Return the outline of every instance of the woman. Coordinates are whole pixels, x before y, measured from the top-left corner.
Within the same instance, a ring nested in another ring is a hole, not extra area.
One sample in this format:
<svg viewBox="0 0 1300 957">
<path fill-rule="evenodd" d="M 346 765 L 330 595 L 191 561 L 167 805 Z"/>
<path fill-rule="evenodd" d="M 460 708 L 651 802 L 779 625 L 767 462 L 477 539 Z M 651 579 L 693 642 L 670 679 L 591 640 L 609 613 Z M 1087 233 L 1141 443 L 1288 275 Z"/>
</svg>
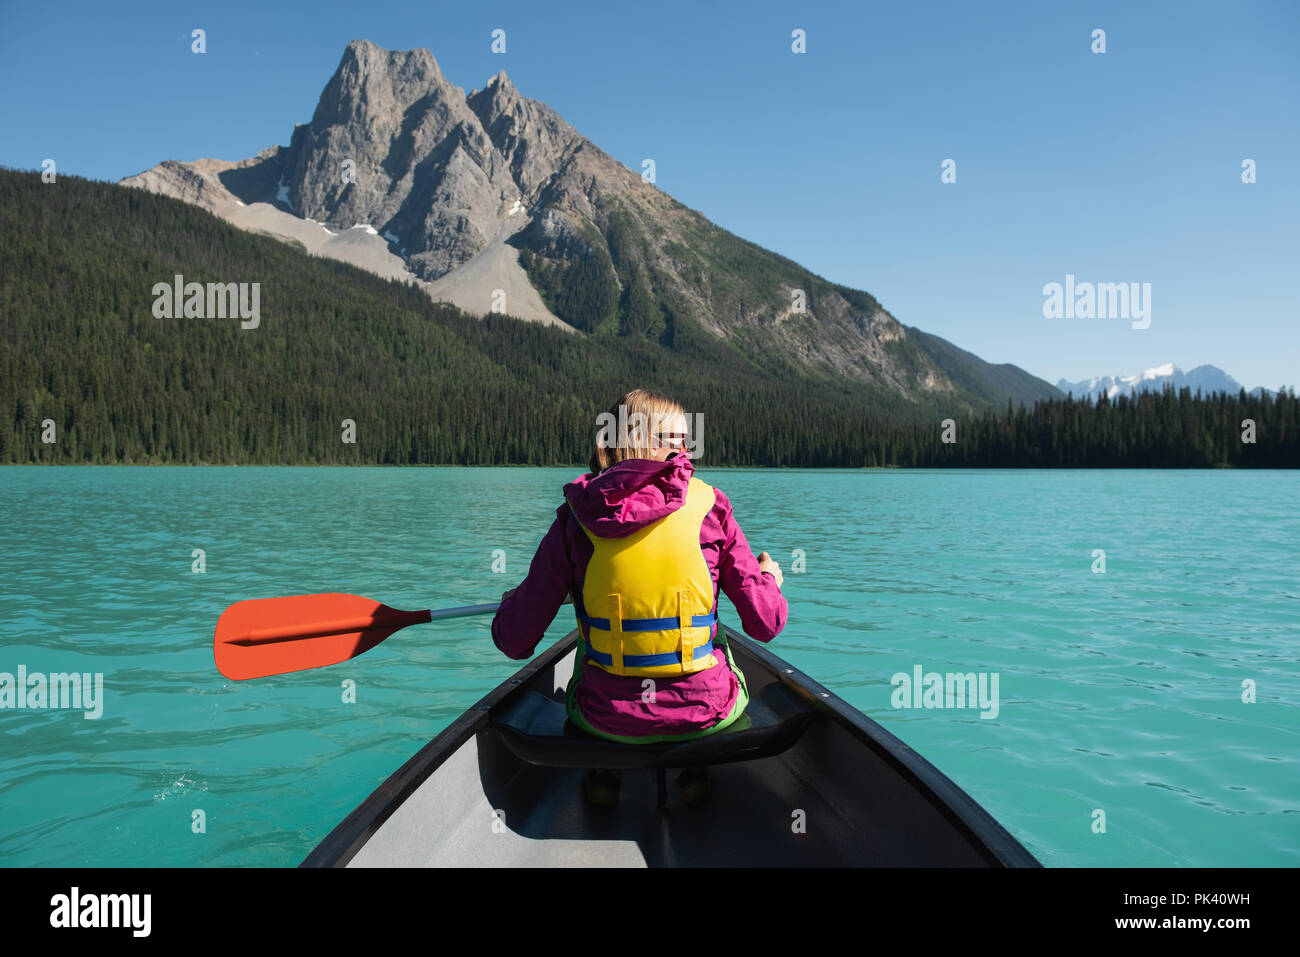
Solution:
<svg viewBox="0 0 1300 957">
<path fill-rule="evenodd" d="M 680 403 L 655 392 L 639 389 L 625 394 L 611 409 L 617 441 L 609 442 L 603 429 L 587 474 L 564 486 L 565 501 L 537 551 L 524 582 L 505 593 L 491 627 L 494 644 L 511 659 L 529 658 L 568 595 L 573 598 L 581 636 L 565 706 L 570 720 L 592 734 L 616 741 L 638 743 L 684 740 L 720 731 L 741 717 L 748 700 L 743 676 L 734 664 L 716 619 L 719 586 L 737 607 L 745 634 L 767 643 L 785 627 L 788 613 L 779 565 L 764 552 L 755 559 L 723 493 L 693 476 L 694 467 L 685 448 L 686 418 Z M 593 804 L 617 805 L 620 776 L 614 771 L 593 771 L 584 776 L 584 790 Z M 704 769 L 686 769 L 676 779 L 684 800 L 695 804 L 708 798 L 712 786 Z"/>
</svg>

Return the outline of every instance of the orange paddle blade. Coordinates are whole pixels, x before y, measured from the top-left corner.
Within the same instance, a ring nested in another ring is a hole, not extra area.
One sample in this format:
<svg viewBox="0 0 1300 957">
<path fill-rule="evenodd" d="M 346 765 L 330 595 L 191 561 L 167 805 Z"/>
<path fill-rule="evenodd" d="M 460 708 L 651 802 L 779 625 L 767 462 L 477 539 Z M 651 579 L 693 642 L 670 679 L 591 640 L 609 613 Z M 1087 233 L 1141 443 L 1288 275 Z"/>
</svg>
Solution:
<svg viewBox="0 0 1300 957">
<path fill-rule="evenodd" d="M 216 626 L 214 656 L 217 669 L 229 679 L 244 680 L 332 665 L 360 655 L 403 627 L 431 621 L 431 611 L 400 611 L 373 600 L 354 595 L 332 593 L 239 601 L 225 609 Z"/>
</svg>

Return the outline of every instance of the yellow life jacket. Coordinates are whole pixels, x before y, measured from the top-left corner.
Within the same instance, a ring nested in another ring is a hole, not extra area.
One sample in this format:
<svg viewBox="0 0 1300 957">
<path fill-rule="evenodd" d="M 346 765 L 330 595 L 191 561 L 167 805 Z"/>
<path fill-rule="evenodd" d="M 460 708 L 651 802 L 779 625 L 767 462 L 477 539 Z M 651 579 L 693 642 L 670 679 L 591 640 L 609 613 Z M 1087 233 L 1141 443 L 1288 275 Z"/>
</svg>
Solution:
<svg viewBox="0 0 1300 957">
<path fill-rule="evenodd" d="M 582 525 L 594 548 L 580 592 L 574 595 L 578 622 L 587 625 L 587 656 L 595 665 L 612 674 L 631 676 L 674 676 L 705 670 L 718 662 L 712 653 L 712 634 L 716 619 L 716 588 L 699 540 L 702 522 L 716 503 L 713 487 L 692 476 L 684 504 L 674 512 L 622 538 L 601 538 Z"/>
</svg>

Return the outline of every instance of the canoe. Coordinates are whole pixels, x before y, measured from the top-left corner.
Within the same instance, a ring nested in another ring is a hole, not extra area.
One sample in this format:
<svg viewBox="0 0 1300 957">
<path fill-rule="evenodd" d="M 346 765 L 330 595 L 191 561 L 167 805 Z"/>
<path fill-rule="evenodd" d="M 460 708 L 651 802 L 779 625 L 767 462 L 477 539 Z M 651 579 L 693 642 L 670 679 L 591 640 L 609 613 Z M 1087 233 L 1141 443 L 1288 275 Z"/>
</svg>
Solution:
<svg viewBox="0 0 1300 957">
<path fill-rule="evenodd" d="M 467 711 L 388 778 L 310 852 L 301 867 L 448 866 L 536 867 L 565 866 L 905 866 L 1037 867 L 1041 864 L 979 804 L 897 737 L 761 645 L 721 623 L 752 699 L 744 716 L 724 732 L 687 742 L 640 746 L 596 739 L 567 722 L 563 705 L 579 633 L 571 632 Z M 708 765 L 715 787 L 708 803 L 688 807 L 666 783 L 665 769 Z M 622 769 L 623 778 L 618 808 L 594 807 L 583 798 L 581 778 L 584 768 Z"/>
</svg>

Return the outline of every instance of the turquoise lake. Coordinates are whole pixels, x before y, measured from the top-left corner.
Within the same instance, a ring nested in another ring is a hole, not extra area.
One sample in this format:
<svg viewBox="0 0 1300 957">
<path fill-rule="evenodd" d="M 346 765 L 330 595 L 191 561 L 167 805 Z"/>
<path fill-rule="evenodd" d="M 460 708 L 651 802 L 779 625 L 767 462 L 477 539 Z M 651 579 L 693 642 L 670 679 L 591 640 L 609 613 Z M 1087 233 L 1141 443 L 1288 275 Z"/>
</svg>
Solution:
<svg viewBox="0 0 1300 957">
<path fill-rule="evenodd" d="M 728 494 L 753 551 L 768 550 L 782 565 L 791 617 L 771 648 L 907 742 L 974 797 L 1047 866 L 1300 866 L 1300 476 L 1288 472 L 788 470 L 713 469 L 702 463 L 696 473 Z M 212 632 L 222 609 L 240 599 L 330 591 L 355 593 L 414 610 L 494 601 L 523 577 L 574 469 L 0 467 L 0 673 L 102 672 L 102 716 L 91 720 L 79 710 L 0 710 L 0 864 L 8 866 L 294 866 L 386 777 L 453 719 L 520 666 L 494 649 L 487 616 L 408 628 L 358 659 L 325 669 L 245 682 L 228 682 L 213 667 Z M 972 708 L 894 708 L 891 677 L 922 670 L 998 674 L 1000 707 L 993 719 Z M 573 629 L 567 605 L 548 631 L 548 642 Z M 720 599 L 722 620 L 740 627 L 730 601 Z M 356 681 L 356 703 L 343 703 L 343 680 Z M 494 549 L 505 550 L 506 573 L 492 572 Z M 194 549 L 205 550 L 205 572 L 192 571 Z M 1096 549 L 1105 550 L 1105 573 L 1094 572 Z M 205 833 L 192 830 L 195 810 L 203 811 Z M 803 550 L 804 572 L 792 569 L 794 550 Z"/>
</svg>

